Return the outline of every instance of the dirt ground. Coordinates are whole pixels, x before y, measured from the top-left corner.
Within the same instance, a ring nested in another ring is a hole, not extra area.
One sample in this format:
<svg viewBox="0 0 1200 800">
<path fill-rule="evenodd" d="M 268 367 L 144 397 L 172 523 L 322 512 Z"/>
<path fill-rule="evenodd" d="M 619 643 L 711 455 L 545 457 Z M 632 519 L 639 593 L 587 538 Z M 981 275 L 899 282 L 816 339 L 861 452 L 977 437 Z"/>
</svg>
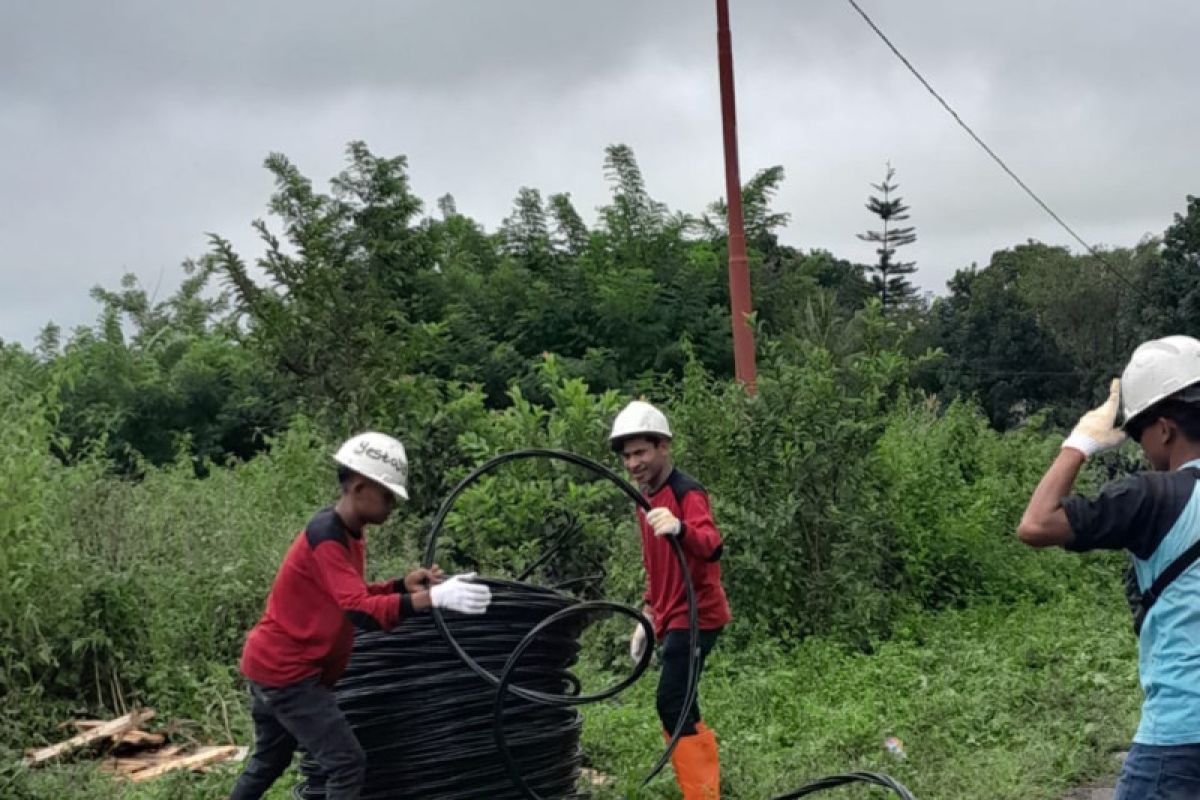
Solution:
<svg viewBox="0 0 1200 800">
<path fill-rule="evenodd" d="M 1110 787 L 1097 787 L 1095 788 L 1082 788 L 1074 790 L 1063 798 L 1063 800 L 1113 800 L 1114 796 L 1114 788 Z"/>
<path fill-rule="evenodd" d="M 1088 787 L 1081 787 L 1071 791 L 1062 800 L 1113 800 L 1115 789 L 1116 777 L 1114 776 L 1110 781 L 1098 783 Z M 1122 752 L 1114 755 L 1114 771 L 1119 772 L 1126 753 Z"/>
</svg>

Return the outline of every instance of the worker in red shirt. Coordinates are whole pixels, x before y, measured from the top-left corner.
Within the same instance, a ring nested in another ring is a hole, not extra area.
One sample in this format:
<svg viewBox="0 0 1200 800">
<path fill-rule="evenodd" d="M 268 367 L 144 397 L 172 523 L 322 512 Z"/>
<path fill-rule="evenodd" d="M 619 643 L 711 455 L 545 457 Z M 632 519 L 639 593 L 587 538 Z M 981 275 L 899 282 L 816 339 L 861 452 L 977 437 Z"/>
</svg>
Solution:
<svg viewBox="0 0 1200 800">
<path fill-rule="evenodd" d="M 666 417 L 650 403 L 634 400 L 615 418 L 610 437 L 611 445 L 653 508 L 648 513 L 638 512 L 647 585 L 643 612 L 651 619 L 661 650 L 661 671 L 657 694 L 657 711 L 665 733 L 674 731 L 686 699 L 689 659 L 688 604 L 683 576 L 668 537 L 674 537 L 682 547 L 694 588 L 700 632 L 700 670 L 731 614 L 720 576 L 721 536 L 713 519 L 706 490 L 697 482 L 674 467 L 671 455 L 672 434 Z M 672 763 L 685 800 L 718 800 L 720 788 L 718 745 L 713 731 L 702 722 L 698 699 L 688 710 L 684 731 L 672 755 Z M 630 655 L 637 662 L 647 644 L 643 628 L 637 625 L 631 641 Z"/>
<path fill-rule="evenodd" d="M 318 512 L 293 541 L 274 580 L 263 616 L 247 636 L 239 668 L 249 681 L 255 730 L 255 749 L 229 800 L 259 800 L 289 765 L 298 746 L 311 755 L 327 776 L 327 800 L 358 800 L 365 777 L 366 757 L 353 731 L 337 705 L 332 689 L 349 661 L 356 628 L 388 630 L 408 616 L 434 607 L 471 614 L 484 614 L 490 602 L 490 589 L 472 582 L 473 573 L 444 580 L 440 569 L 417 569 L 400 580 L 369 584 L 364 582 L 365 526 L 382 524 L 389 518 L 397 498 L 407 499 L 408 462 L 402 443 L 389 436 L 369 431 L 347 440 L 335 454 L 341 493 L 335 505 Z"/>
</svg>

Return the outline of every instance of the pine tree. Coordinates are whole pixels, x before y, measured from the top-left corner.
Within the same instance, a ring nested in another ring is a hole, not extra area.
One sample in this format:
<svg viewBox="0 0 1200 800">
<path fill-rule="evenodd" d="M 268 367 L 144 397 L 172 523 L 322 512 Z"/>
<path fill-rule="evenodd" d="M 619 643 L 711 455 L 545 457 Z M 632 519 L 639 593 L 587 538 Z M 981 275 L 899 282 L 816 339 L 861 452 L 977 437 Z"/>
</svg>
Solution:
<svg viewBox="0 0 1200 800">
<path fill-rule="evenodd" d="M 515 200 L 512 214 L 503 220 L 500 233 L 503 251 L 509 254 L 535 261 L 543 260 L 550 250 L 550 236 L 547 215 L 539 190 L 522 186 Z"/>
<path fill-rule="evenodd" d="M 590 232 L 572 203 L 569 193 L 552 194 L 548 199 L 549 210 L 554 220 L 554 230 L 552 236 L 552 243 L 556 251 L 574 257 L 580 256 L 588 245 Z"/>
<path fill-rule="evenodd" d="M 865 207 L 883 221 L 882 231 L 871 231 L 857 236 L 862 240 L 878 244 L 876 251 L 879 257 L 878 263 L 868 267 L 874 292 L 879 297 L 885 312 L 903 306 L 916 297 L 916 290 L 907 277 L 915 272 L 915 262 L 893 261 L 897 248 L 915 242 L 917 238 L 913 227 L 899 227 L 894 225 L 909 219 L 908 208 L 899 196 L 894 196 L 899 186 L 893 182 L 895 171 L 889 161 L 885 178 L 881 184 L 871 184 L 881 196 L 870 196 Z"/>
</svg>

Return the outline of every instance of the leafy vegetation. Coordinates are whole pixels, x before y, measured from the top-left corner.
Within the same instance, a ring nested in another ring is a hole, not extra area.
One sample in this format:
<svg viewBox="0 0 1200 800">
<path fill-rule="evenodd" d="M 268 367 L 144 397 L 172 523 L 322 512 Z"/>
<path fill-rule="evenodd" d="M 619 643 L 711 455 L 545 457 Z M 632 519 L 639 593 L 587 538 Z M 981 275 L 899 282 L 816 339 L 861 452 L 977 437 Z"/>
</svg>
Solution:
<svg viewBox="0 0 1200 800">
<path fill-rule="evenodd" d="M 1138 700 L 1118 559 L 1029 551 L 1011 537 L 1025 497 L 1060 441 L 1058 427 L 1084 407 L 1142 337 L 1192 331 L 1200 282 L 1200 201 L 1193 197 L 1162 238 L 1105 253 L 1105 263 L 1033 242 L 1015 246 L 955 275 L 944 298 L 884 309 L 863 266 L 779 242 L 786 215 L 770 208 L 784 171 L 764 169 L 745 188 L 761 369 L 756 397 L 733 382 L 721 205 L 693 218 L 654 201 L 628 147 L 606 151 L 612 198 L 589 227 L 566 195 L 522 188 L 502 229 L 489 233 L 442 197 L 433 216 L 410 190 L 404 158 L 381 158 L 355 142 L 346 169 L 323 194 L 281 154 L 266 162 L 276 181 L 269 220 L 255 222 L 265 251 L 251 266 L 218 234 L 172 298 L 156 303 L 131 279 L 115 291 L 97 289 L 98 323 L 66 334 L 48 325 L 34 350 L 0 345 L 0 776 L 0 797 L 215 797 L 229 785 L 229 771 L 119 790 L 84 763 L 28 774 L 15 761 L 20 748 L 52 739 L 63 717 L 150 703 L 165 717 L 191 719 L 194 736 L 249 741 L 250 728 L 236 663 L 243 635 L 256 619 L 283 551 L 309 514 L 335 496 L 328 452 L 345 433 L 369 427 L 396 433 L 410 449 L 413 499 L 371 541 L 370 569 L 380 578 L 398 574 L 418 560 L 431 516 L 455 483 L 487 457 L 522 447 L 562 447 L 617 466 L 606 446 L 607 425 L 624 400 L 639 394 L 662 404 L 678 431 L 677 460 L 709 487 L 728 544 L 724 572 L 735 615 L 706 679 L 705 706 L 723 740 L 728 797 L 758 798 L 849 767 L 887 768 L 924 797 L 1052 798 L 1065 785 L 1112 768 L 1107 755 L 1129 737 Z M 603 586 L 581 590 L 635 602 L 643 579 L 629 504 L 609 487 L 563 465 L 530 462 L 505 466 L 464 495 L 449 520 L 438 557 L 445 566 L 516 576 L 566 527 L 573 543 L 536 572 L 539 581 L 601 574 Z M 619 702 L 588 710 L 587 748 L 594 764 L 630 788 L 658 746 L 648 680 Z M 622 625 L 591 638 L 583 677 L 602 682 L 626 660 Z M 893 733 L 909 744 L 906 762 L 887 762 L 880 743 Z M 1095 467 L 1093 483 L 1120 466 L 1116 461 Z M 644 796 L 674 796 L 662 782 Z"/>
</svg>

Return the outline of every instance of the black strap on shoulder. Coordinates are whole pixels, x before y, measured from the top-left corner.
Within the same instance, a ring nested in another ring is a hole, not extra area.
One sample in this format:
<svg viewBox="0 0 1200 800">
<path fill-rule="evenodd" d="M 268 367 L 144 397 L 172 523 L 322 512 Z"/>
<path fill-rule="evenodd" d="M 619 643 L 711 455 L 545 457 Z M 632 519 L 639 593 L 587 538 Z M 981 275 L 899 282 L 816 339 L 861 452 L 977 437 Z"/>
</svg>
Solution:
<svg viewBox="0 0 1200 800">
<path fill-rule="evenodd" d="M 1143 593 L 1143 604 L 1148 612 L 1150 606 L 1159 598 L 1164 590 L 1178 577 L 1200 558 L 1200 541 L 1197 541 L 1169 565 L 1156 579 L 1149 589 Z"/>
<path fill-rule="evenodd" d="M 1200 558 L 1200 539 L 1168 565 L 1147 590 L 1142 593 L 1140 607 L 1135 616 L 1135 629 L 1140 633 L 1141 625 L 1152 606 L 1172 582 L 1182 574 Z M 1188 470 L 1200 481 L 1200 470 L 1193 468 Z"/>
</svg>

